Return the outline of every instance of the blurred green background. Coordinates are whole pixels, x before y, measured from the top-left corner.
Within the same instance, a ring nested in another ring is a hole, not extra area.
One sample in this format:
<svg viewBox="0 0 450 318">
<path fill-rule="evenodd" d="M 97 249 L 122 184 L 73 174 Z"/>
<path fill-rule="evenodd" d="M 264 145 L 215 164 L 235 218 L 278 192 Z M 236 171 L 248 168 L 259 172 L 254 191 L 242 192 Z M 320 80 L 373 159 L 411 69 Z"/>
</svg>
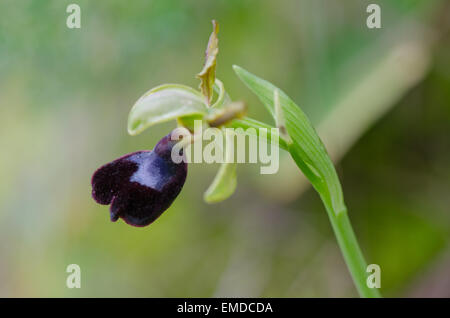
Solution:
<svg viewBox="0 0 450 318">
<path fill-rule="evenodd" d="M 135 138 L 126 133 L 127 114 L 134 103 L 146 90 L 167 81 L 198 87 L 194 75 L 201 69 L 212 18 L 220 21 L 218 75 L 233 98 L 247 101 L 250 116 L 270 123 L 270 117 L 259 102 L 234 74 L 231 67 L 235 63 L 283 88 L 311 118 L 337 164 L 351 218 L 368 262 L 381 265 L 381 292 L 386 296 L 450 296 L 450 38 L 449 31 L 450 9 L 447 2 L 435 0 L 371 1 L 352 0 L 268 1 L 256 0 L 184 1 L 54 1 L 4 0 L 0 1 L 0 221 L 0 297 L 198 297 L 221 296 L 275 297 L 358 296 L 339 251 L 322 203 L 284 152 L 278 175 L 260 175 L 258 165 L 239 165 L 237 193 L 218 205 L 206 205 L 201 198 L 219 166 L 192 164 L 183 191 L 171 208 L 149 227 L 139 228 L 109 221 L 108 207 L 96 204 L 91 198 L 90 177 L 97 167 L 125 153 L 150 148 L 175 125 L 174 122 L 150 128 Z M 382 29 L 366 28 L 366 6 L 374 1 L 382 8 Z M 66 28 L 66 6 L 74 2 L 81 6 L 81 29 Z M 73 263 L 81 265 L 81 289 L 66 288 L 66 266 Z"/>
</svg>

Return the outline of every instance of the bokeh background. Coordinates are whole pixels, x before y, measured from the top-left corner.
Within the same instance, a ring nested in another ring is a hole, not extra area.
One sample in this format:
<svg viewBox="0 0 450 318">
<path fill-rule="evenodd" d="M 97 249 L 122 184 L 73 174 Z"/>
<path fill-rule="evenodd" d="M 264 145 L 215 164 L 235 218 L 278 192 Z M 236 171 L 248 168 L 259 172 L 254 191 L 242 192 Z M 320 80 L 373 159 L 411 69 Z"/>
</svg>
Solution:
<svg viewBox="0 0 450 318">
<path fill-rule="evenodd" d="M 135 138 L 126 133 L 127 115 L 133 103 L 147 90 L 166 81 L 198 87 L 194 75 L 201 69 L 212 18 L 220 22 L 220 49 L 217 74 L 233 98 L 247 101 L 251 117 L 271 122 L 264 108 L 234 74 L 231 67 L 235 63 L 283 88 L 311 118 L 336 163 L 342 182 L 350 216 L 368 262 L 381 265 L 381 292 L 386 296 L 450 296 L 450 9 L 447 1 L 432 0 L 376 1 L 287 0 L 153 1 L 59 1 L 1 0 L 0 11 L 0 297 L 198 297 L 221 296 L 278 297 L 357 296 L 320 200 L 285 152 L 278 175 L 260 175 L 258 165 L 239 165 L 237 191 L 229 200 L 212 206 L 202 202 L 202 196 L 219 167 L 215 165 L 191 165 L 184 189 L 171 208 L 149 227 L 135 229 L 122 222 L 110 223 L 108 207 L 97 205 L 91 198 L 90 178 L 95 168 L 125 153 L 150 148 L 176 124 L 170 123 L 151 128 Z M 382 8 L 382 29 L 366 28 L 366 6 L 374 1 Z M 81 265 L 82 285 L 79 290 L 66 288 L 66 266 L 73 263 Z M 66 6 L 72 2 L 81 5 L 81 29 L 66 28 Z"/>
</svg>

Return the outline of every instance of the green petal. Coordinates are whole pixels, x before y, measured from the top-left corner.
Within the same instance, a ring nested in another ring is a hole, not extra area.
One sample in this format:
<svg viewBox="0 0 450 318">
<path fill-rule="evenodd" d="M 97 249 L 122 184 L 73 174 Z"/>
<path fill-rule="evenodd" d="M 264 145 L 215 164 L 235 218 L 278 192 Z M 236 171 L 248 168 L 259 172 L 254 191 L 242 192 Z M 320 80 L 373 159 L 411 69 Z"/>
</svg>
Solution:
<svg viewBox="0 0 450 318">
<path fill-rule="evenodd" d="M 216 203 L 224 200 L 231 196 L 234 192 L 236 188 L 237 184 L 236 171 L 236 163 L 222 163 L 220 168 L 212 183 L 207 190 L 204 195 L 204 200 L 208 203 Z"/>
<path fill-rule="evenodd" d="M 165 84 L 154 88 L 143 95 L 135 104 L 130 111 L 128 121 L 128 132 L 132 135 L 137 135 L 150 126 L 155 124 L 177 119 L 179 117 L 196 115 L 200 118 L 207 114 L 207 108 L 202 95 L 197 91 L 187 86 L 176 84 Z"/>
<path fill-rule="evenodd" d="M 231 196 L 234 192 L 236 188 L 237 184 L 236 169 L 236 164 L 233 159 L 234 149 L 228 148 L 228 138 L 233 138 L 232 136 L 226 135 L 227 141 L 227 145 L 224 149 L 225 153 L 225 162 L 221 164 L 221 166 L 217 174 L 212 183 L 207 190 L 204 195 L 204 200 L 208 203 L 216 203 L 224 200 Z"/>
</svg>

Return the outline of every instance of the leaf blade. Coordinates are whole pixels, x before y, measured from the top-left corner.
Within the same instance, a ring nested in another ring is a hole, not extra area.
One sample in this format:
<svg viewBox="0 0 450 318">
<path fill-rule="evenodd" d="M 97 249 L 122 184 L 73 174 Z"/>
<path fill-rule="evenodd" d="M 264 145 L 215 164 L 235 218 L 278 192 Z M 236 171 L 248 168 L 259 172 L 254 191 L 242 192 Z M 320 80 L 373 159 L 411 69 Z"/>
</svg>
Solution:
<svg viewBox="0 0 450 318">
<path fill-rule="evenodd" d="M 272 142 L 272 136 L 270 133 L 272 128 L 277 128 L 270 125 L 263 123 L 248 117 L 244 117 L 239 119 L 235 119 L 226 125 L 226 127 L 236 128 L 241 128 L 245 130 L 249 128 L 255 128 L 255 136 L 258 137 L 260 136 L 259 129 L 266 129 L 267 133 L 267 142 L 270 143 Z M 288 150 L 289 146 L 287 141 L 281 136 L 279 136 L 278 145 L 281 149 Z"/>
<path fill-rule="evenodd" d="M 298 105 L 297 105 L 280 89 L 271 83 L 255 75 L 234 64 L 233 68 L 238 76 L 250 90 L 257 95 L 260 100 L 275 119 L 274 97 L 274 93 L 277 89 L 282 112 L 286 121 L 286 128 L 288 133 L 292 140 L 292 144 L 289 145 L 289 151 L 294 160 L 322 197 L 333 206 L 335 211 L 344 211 L 345 207 L 342 190 L 337 174 L 323 144 L 309 120 Z"/>
</svg>

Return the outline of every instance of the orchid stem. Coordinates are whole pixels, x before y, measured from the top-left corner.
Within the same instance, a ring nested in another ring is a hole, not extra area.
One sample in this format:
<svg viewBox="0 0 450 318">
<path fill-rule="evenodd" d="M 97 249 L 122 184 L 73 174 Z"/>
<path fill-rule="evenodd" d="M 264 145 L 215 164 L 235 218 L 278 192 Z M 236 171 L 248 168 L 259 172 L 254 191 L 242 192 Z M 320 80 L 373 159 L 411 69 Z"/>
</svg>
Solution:
<svg viewBox="0 0 450 318">
<path fill-rule="evenodd" d="M 370 298 L 377 298 L 381 296 L 377 288 L 370 288 L 367 283 L 367 264 L 362 253 L 356 237 L 352 228 L 348 215 L 347 210 L 344 210 L 337 213 L 324 201 L 325 206 L 333 229 L 340 249 L 356 287 L 361 297 Z"/>
</svg>

